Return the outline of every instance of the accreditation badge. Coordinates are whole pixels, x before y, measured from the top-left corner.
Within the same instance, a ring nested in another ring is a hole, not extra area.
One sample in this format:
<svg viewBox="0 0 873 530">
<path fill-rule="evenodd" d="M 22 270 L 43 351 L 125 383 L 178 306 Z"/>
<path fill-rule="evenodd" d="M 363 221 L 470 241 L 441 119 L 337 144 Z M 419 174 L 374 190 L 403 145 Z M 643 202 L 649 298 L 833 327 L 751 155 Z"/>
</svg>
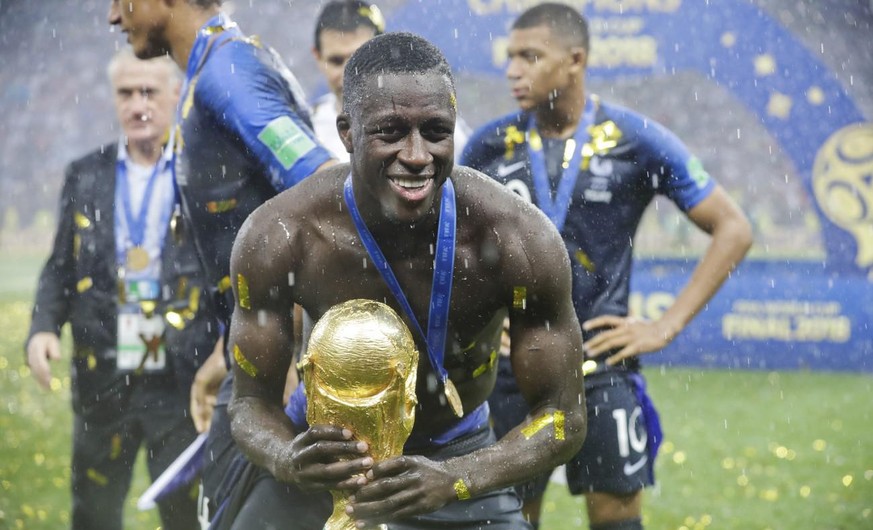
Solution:
<svg viewBox="0 0 873 530">
<path fill-rule="evenodd" d="M 124 371 L 160 372 L 166 369 L 167 363 L 164 342 L 164 320 L 161 314 L 155 311 L 156 303 L 152 300 L 144 300 L 142 294 L 158 289 L 142 285 L 143 281 L 127 282 L 126 299 L 121 305 L 117 320 L 118 324 L 117 343 L 117 370 Z"/>
</svg>

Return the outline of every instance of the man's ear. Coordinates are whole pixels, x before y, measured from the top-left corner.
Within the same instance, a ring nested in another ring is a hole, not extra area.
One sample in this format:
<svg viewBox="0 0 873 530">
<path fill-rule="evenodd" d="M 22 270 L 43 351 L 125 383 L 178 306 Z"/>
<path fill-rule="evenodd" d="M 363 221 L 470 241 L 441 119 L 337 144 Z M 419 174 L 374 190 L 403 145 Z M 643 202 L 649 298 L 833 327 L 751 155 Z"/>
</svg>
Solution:
<svg viewBox="0 0 873 530">
<path fill-rule="evenodd" d="M 351 124 L 349 116 L 345 113 L 342 113 L 337 116 L 336 123 L 337 131 L 342 142 L 348 153 L 353 153 L 353 147 L 351 129 Z"/>
<path fill-rule="evenodd" d="M 582 47 L 572 47 L 570 50 L 570 54 L 571 62 L 569 67 L 572 69 L 574 74 L 580 73 L 584 72 L 587 67 L 588 51 Z"/>
</svg>

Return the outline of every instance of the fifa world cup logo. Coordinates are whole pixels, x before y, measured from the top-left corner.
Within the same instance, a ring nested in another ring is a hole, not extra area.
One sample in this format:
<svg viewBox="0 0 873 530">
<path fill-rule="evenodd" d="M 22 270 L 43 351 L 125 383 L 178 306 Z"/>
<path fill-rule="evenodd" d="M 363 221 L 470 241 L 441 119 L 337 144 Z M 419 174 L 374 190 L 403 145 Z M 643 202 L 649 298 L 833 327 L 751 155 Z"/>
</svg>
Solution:
<svg viewBox="0 0 873 530">
<path fill-rule="evenodd" d="M 415 391 L 419 355 L 410 331 L 394 310 L 380 302 L 358 299 L 338 304 L 327 311 L 313 328 L 305 357 L 301 362 L 307 402 L 307 421 L 311 424 L 329 424 L 348 428 L 357 438 L 369 444 L 370 454 L 377 462 L 400 454 L 414 424 L 414 413 L 417 402 Z M 347 492 L 333 491 L 334 511 L 324 528 L 328 530 L 355 530 L 354 521 L 344 512 L 349 499 Z"/>
<path fill-rule="evenodd" d="M 815 196 L 824 214 L 834 223 L 851 234 L 856 241 L 857 249 L 855 264 L 863 270 L 873 266 L 873 124 L 864 123 L 846 126 L 834 134 L 823 144 L 816 157 L 813 170 L 813 185 Z"/>
</svg>

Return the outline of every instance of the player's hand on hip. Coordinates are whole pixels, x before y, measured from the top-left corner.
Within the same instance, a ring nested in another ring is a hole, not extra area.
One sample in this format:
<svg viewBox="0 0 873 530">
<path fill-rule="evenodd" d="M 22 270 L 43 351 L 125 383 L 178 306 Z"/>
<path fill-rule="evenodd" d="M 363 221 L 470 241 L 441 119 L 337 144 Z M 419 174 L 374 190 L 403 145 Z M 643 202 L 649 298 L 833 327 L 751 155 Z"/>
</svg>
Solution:
<svg viewBox="0 0 873 530">
<path fill-rule="evenodd" d="M 614 365 L 625 359 L 660 350 L 672 341 L 674 334 L 669 332 L 659 321 L 650 321 L 633 317 L 625 317 L 614 315 L 603 315 L 584 322 L 582 327 L 584 331 L 607 328 L 583 344 L 584 352 L 590 357 L 598 357 L 608 352 L 618 350 L 615 354 L 609 356 L 605 362 L 609 365 Z"/>
<path fill-rule="evenodd" d="M 361 487 L 351 498 L 347 511 L 358 523 L 359 528 L 373 527 L 379 523 L 400 519 L 419 514 L 432 512 L 457 499 L 453 484 L 455 480 L 446 470 L 444 464 L 419 456 L 401 456 L 377 463 L 367 474 L 367 484 Z"/>
<path fill-rule="evenodd" d="M 350 430 L 328 425 L 314 425 L 294 438 L 288 449 L 287 457 L 281 459 L 273 473 L 277 480 L 296 484 L 303 491 L 321 491 L 329 489 L 354 490 L 367 482 L 363 475 L 373 466 L 374 459 L 367 454 L 369 447 L 366 442 L 355 440 Z"/>
<path fill-rule="evenodd" d="M 51 332 L 38 332 L 32 336 L 27 345 L 27 363 L 32 373 L 38 384 L 47 390 L 51 388 L 51 369 L 49 361 L 55 361 L 61 358 L 59 337 Z"/>
</svg>

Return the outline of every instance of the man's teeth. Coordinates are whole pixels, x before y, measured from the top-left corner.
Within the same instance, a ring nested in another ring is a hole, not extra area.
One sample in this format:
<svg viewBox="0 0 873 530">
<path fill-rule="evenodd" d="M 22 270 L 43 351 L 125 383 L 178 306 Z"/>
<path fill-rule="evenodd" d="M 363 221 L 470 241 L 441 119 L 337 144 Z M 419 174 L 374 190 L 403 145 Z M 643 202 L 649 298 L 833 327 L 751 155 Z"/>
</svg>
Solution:
<svg viewBox="0 0 873 530">
<path fill-rule="evenodd" d="M 406 189 L 416 189 L 421 188 L 425 186 L 428 180 L 420 180 L 398 179 L 392 179 L 397 185 Z"/>
</svg>

